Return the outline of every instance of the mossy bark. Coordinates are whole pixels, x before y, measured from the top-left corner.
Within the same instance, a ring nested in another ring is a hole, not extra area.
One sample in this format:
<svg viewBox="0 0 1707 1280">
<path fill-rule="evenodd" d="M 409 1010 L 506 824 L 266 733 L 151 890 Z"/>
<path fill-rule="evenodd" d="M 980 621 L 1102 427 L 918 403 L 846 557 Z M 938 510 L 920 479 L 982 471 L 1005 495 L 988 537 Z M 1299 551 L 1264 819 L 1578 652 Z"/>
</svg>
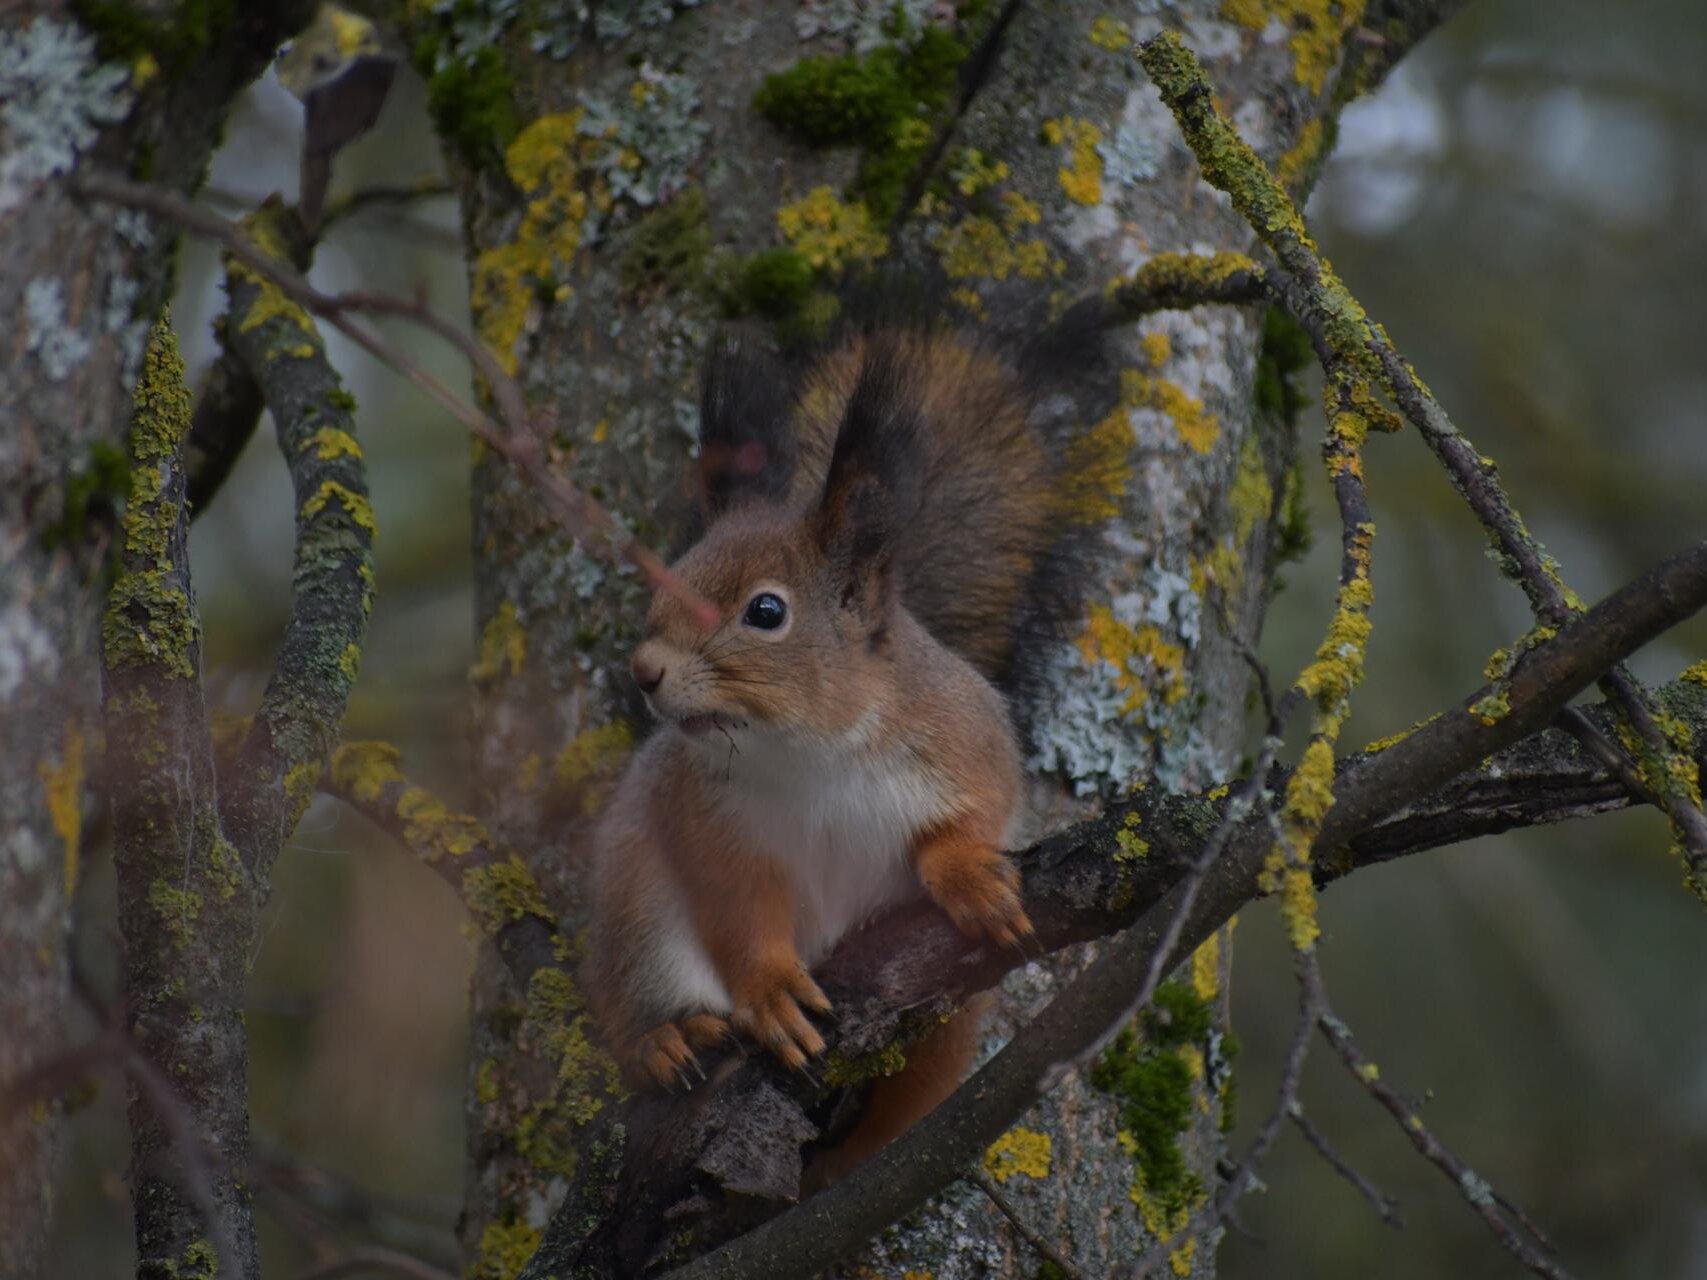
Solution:
<svg viewBox="0 0 1707 1280">
<path fill-rule="evenodd" d="M 83 356 L 62 372 L 16 345 L 0 385 L 0 494 L 0 629 L 0 888 L 0 1026 L 0 1078 L 9 1078 L 66 1042 L 68 906 L 76 882 L 80 809 L 97 692 L 96 641 L 113 526 L 109 504 L 79 500 L 108 459 L 123 456 L 135 356 L 170 283 L 172 231 L 74 200 L 61 178 L 28 190 L 6 214 L 6 252 L 0 256 L 0 300 L 9 315 L 20 316 L 31 284 L 57 282 L 65 302 L 63 322 L 88 340 Z M 210 22 L 191 78 L 160 78 L 137 90 L 128 118 L 105 130 L 80 164 L 108 162 L 185 190 L 199 182 L 233 96 L 262 70 L 276 45 L 305 22 L 313 5 L 296 0 L 245 6 L 242 24 Z M 25 1117 L 0 1136 L 7 1157 L 0 1168 L 0 1275 L 27 1277 L 37 1274 L 49 1224 L 58 1122 L 51 1106 Z M 77 6 L 50 2 L 25 5 L 9 14 L 9 29 L 37 20 L 73 21 Z M 129 62 L 148 46 L 119 45 L 96 23 L 97 52 L 108 64 Z"/>
</svg>

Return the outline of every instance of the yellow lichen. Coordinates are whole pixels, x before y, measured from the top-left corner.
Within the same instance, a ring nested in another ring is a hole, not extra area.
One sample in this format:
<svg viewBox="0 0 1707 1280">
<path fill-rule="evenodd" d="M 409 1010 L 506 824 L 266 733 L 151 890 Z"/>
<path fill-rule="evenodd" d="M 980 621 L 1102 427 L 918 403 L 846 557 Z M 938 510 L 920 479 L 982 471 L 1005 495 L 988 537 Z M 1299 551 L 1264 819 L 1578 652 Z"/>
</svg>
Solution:
<svg viewBox="0 0 1707 1280">
<path fill-rule="evenodd" d="M 493 936 L 506 925 L 531 914 L 549 922 L 554 917 L 532 873 L 518 856 L 512 854 L 504 859 L 467 868 L 461 878 L 461 896 L 470 913 L 488 936 Z"/>
<path fill-rule="evenodd" d="M 818 186 L 797 202 L 779 207 L 776 216 L 778 227 L 787 243 L 814 268 L 837 271 L 849 264 L 867 261 L 882 256 L 888 249 L 887 237 L 873 225 L 869 209 L 862 203 L 847 203 L 840 200 L 830 186 Z"/>
<path fill-rule="evenodd" d="M 74 720 L 67 725 L 63 751 L 58 762 L 43 761 L 38 767 L 50 823 L 63 844 L 64 884 L 67 898 L 75 891 L 79 869 L 81 822 L 81 795 L 85 774 L 85 740 L 79 725 Z"/>
<path fill-rule="evenodd" d="M 538 1231 L 523 1221 L 497 1221 L 487 1225 L 481 1236 L 477 1258 L 467 1274 L 470 1280 L 513 1280 L 538 1250 L 541 1237 Z"/>
<path fill-rule="evenodd" d="M 470 304 L 480 336 L 508 374 L 516 371 L 519 355 L 516 347 L 527 325 L 530 310 L 542 286 L 551 285 L 552 296 L 560 301 L 569 295 L 556 273 L 566 270 L 580 246 L 582 224 L 588 212 L 588 196 L 579 186 L 582 159 L 602 141 L 579 136 L 578 126 L 583 113 L 579 109 L 543 116 L 522 130 L 505 152 L 505 167 L 514 185 L 528 197 L 518 229 L 509 241 L 485 250 L 477 257 L 472 274 Z"/>
<path fill-rule="evenodd" d="M 1066 145 L 1070 150 L 1070 163 L 1058 168 L 1058 179 L 1063 190 L 1071 201 L 1088 206 L 1101 203 L 1102 160 L 1096 149 L 1102 137 L 1101 130 L 1088 121 L 1065 115 L 1057 120 L 1046 121 L 1043 127 L 1044 140 L 1051 145 Z"/>
<path fill-rule="evenodd" d="M 1228 510 L 1231 528 L 1226 536 L 1215 545 L 1204 564 L 1204 571 L 1208 578 L 1230 595 L 1239 591 L 1244 583 L 1245 552 L 1260 524 L 1272 514 L 1275 498 L 1259 445 L 1254 435 L 1247 435 L 1242 444 L 1239 461 L 1228 496 Z"/>
<path fill-rule="evenodd" d="M 407 781 L 400 768 L 401 752 L 391 744 L 375 741 L 345 743 L 332 753 L 329 766 L 334 787 L 359 804 L 372 805 L 378 802 L 386 786 Z"/>
<path fill-rule="evenodd" d="M 461 857 L 491 843 L 479 819 L 451 809 L 432 793 L 420 787 L 408 786 L 397 798 L 395 811 L 404 824 L 403 838 L 406 844 L 432 865 L 447 857 Z"/>
<path fill-rule="evenodd" d="M 1380 1070 L 1378 1064 L 1371 1062 L 1365 1062 L 1358 1067 L 1356 1072 L 1360 1079 L 1368 1083 L 1376 1082 L 1380 1077 Z"/>
<path fill-rule="evenodd" d="M 1171 706 L 1187 696 L 1184 648 L 1165 639 L 1158 625 L 1147 623 L 1135 626 L 1118 620 L 1109 606 L 1096 604 L 1090 608 L 1085 630 L 1076 642 L 1087 663 L 1108 662 L 1113 666 L 1116 687 L 1126 694 L 1122 709 L 1123 714 L 1132 714 L 1144 706 L 1154 691 L 1160 693 L 1165 703 Z"/>
<path fill-rule="evenodd" d="M 1219 993 L 1220 986 L 1221 948 L 1221 932 L 1216 932 L 1208 937 L 1193 953 L 1191 962 L 1192 970 L 1192 987 L 1198 998 L 1206 1002 L 1213 1001 Z"/>
<path fill-rule="evenodd" d="M 1361 19 L 1368 0 L 1223 0 L 1220 16 L 1255 31 L 1262 32 L 1274 18 L 1292 33 L 1288 39 L 1288 46 L 1294 57 L 1294 78 L 1314 95 L 1322 92 L 1328 73 L 1339 61 L 1346 41 Z"/>
<path fill-rule="evenodd" d="M 368 499 L 336 481 L 328 480 L 322 482 L 316 492 L 303 504 L 302 513 L 305 518 L 311 518 L 323 511 L 331 500 L 336 499 L 355 523 L 371 533 L 376 532 L 375 520 L 371 505 Z"/>
<path fill-rule="evenodd" d="M 988 161 L 981 151 L 970 149 L 963 153 L 951 172 L 951 178 L 960 195 L 971 197 L 980 191 L 1006 179 L 1010 171 L 1005 161 Z"/>
<path fill-rule="evenodd" d="M 348 431 L 323 425 L 310 435 L 301 447 L 303 451 L 313 448 L 320 460 L 331 460 L 345 456 L 359 458 L 363 456 L 359 444 Z"/>
<path fill-rule="evenodd" d="M 1097 16 L 1092 25 L 1090 37 L 1093 44 L 1106 50 L 1123 52 L 1129 50 L 1133 43 L 1131 33 L 1124 22 L 1105 14 Z"/>
<path fill-rule="evenodd" d="M 1117 863 L 1133 862 L 1147 857 L 1150 851 L 1150 843 L 1137 833 L 1142 820 L 1136 811 L 1127 814 L 1120 829 L 1116 833 L 1116 850 L 1113 856 Z"/>
<path fill-rule="evenodd" d="M 1177 1277 L 1188 1277 L 1191 1273 L 1197 1241 L 1193 1239 L 1187 1241 L 1181 1246 L 1170 1253 L 1169 1258 L 1170 1268 Z"/>
<path fill-rule="evenodd" d="M 995 1182 L 1004 1183 L 1017 1174 L 1040 1180 L 1050 1176 L 1052 1145 L 1050 1135 L 1016 1126 L 996 1140 L 986 1151 L 983 1158 L 984 1169 Z"/>
<path fill-rule="evenodd" d="M 1304 126 L 1296 143 L 1282 155 L 1276 167 L 1276 178 L 1290 190 L 1296 190 L 1319 156 L 1326 136 L 1322 120 L 1317 117 Z"/>
<path fill-rule="evenodd" d="M 1685 681 L 1699 684 L 1707 685 L 1707 658 L 1693 664 L 1683 670 L 1679 678 Z"/>
<path fill-rule="evenodd" d="M 470 672 L 471 678 L 478 680 L 490 679 L 505 673 L 515 677 L 521 673 L 526 657 L 526 630 L 519 621 L 516 608 L 511 600 L 501 602 L 482 630 L 479 657 Z"/>
<path fill-rule="evenodd" d="M 557 787 L 578 794 L 582 813 L 589 816 L 596 811 L 604 794 L 598 784 L 608 779 L 632 750 L 634 732 L 626 722 L 615 721 L 608 724 L 589 728 L 576 735 L 558 754 L 553 761 L 552 775 Z"/>
<path fill-rule="evenodd" d="M 1171 340 L 1168 333 L 1157 331 L 1144 334 L 1140 340 L 1140 347 L 1146 359 L 1152 367 L 1159 367 L 1169 359 L 1172 353 Z"/>
</svg>

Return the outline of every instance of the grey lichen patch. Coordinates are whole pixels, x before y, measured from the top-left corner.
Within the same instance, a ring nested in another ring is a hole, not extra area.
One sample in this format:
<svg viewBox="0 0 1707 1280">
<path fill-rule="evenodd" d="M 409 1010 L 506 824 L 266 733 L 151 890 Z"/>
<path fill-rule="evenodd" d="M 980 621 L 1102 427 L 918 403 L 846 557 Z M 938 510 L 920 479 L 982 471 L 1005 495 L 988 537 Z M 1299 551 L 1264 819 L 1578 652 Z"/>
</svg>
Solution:
<svg viewBox="0 0 1707 1280">
<path fill-rule="evenodd" d="M 583 93 L 583 112 L 576 128 L 584 136 L 603 140 L 607 145 L 593 152 L 587 166 L 605 177 L 611 197 L 648 208 L 680 191 L 686 183 L 688 168 L 703 147 L 709 126 L 698 117 L 700 98 L 698 83 L 688 76 L 667 72 L 645 61 L 621 94 Z"/>
<path fill-rule="evenodd" d="M 18 204 L 34 184 L 74 168 L 78 155 L 96 139 L 101 125 L 123 120 L 131 105 L 125 89 L 131 74 L 126 67 L 103 65 L 97 59 L 94 37 L 75 24 L 39 17 L 27 26 L 0 32 L 0 117 L 6 136 L 0 140 L 0 213 Z"/>
<path fill-rule="evenodd" d="M 39 360 L 49 380 L 62 381 L 87 358 L 91 347 L 90 339 L 66 317 L 64 283 L 55 277 L 39 277 L 28 282 L 25 291 L 25 349 Z"/>
</svg>

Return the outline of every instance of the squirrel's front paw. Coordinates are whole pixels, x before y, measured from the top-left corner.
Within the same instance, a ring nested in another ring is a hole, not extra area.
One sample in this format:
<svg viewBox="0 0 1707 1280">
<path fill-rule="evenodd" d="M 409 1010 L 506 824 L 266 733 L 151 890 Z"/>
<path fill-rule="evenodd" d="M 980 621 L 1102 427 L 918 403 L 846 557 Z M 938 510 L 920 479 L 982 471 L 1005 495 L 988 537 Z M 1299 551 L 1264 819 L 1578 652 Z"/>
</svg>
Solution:
<svg viewBox="0 0 1707 1280">
<path fill-rule="evenodd" d="M 1016 946 L 1036 932 L 1022 903 L 1019 871 L 1010 859 L 990 846 L 962 841 L 941 840 L 922 849 L 918 861 L 919 876 L 930 897 L 962 932 L 974 938 L 988 938 L 1003 946 Z"/>
<path fill-rule="evenodd" d="M 706 1078 L 695 1051 L 713 1048 L 734 1039 L 728 1024 L 723 1018 L 707 1013 L 689 1015 L 678 1022 L 663 1022 L 641 1036 L 630 1057 L 630 1065 L 637 1074 L 658 1088 L 668 1090 L 678 1086 L 687 1089 L 692 1087 L 695 1075 L 702 1081 Z"/>
<path fill-rule="evenodd" d="M 800 1070 L 809 1058 L 823 1051 L 825 1045 L 821 1035 L 805 1016 L 803 1008 L 821 1014 L 830 1012 L 831 1003 L 803 967 L 797 963 L 766 972 L 736 991 L 732 1023 L 777 1056 L 789 1069 Z"/>
</svg>

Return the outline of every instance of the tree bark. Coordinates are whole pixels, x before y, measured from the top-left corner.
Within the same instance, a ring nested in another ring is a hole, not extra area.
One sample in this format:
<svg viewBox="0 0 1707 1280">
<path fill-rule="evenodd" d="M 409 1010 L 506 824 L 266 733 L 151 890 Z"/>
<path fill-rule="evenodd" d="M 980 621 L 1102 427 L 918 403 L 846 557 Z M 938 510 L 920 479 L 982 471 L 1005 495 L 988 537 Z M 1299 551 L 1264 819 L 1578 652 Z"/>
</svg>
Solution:
<svg viewBox="0 0 1707 1280">
<path fill-rule="evenodd" d="M 0 899 L 0 1023 L 0 1078 L 10 1079 L 67 1040 L 69 902 L 77 880 L 83 791 L 95 767 L 96 629 L 104 593 L 104 565 L 113 535 L 113 500 L 124 492 L 124 443 L 133 382 L 152 321 L 169 287 L 171 229 L 110 207 L 81 205 L 69 195 L 63 176 L 81 163 L 152 169 L 152 179 L 185 190 L 200 181 L 231 99 L 261 71 L 280 41 L 306 21 L 311 3 L 243 5 L 241 15 L 226 22 L 139 4 L 133 20 L 90 31 L 65 3 L 28 3 L 9 12 L 0 40 L 56 42 L 54 118 L 47 132 L 0 134 L 0 229 L 8 248 L 0 267 L 0 307 L 19 320 L 0 377 L 0 619 Z M 7 1156 L 0 1169 L 0 1273 L 24 1278 L 38 1273 L 47 1233 L 59 1125 L 54 1107 L 37 1108 L 0 1137 Z M 49 100 L 24 84 L 7 90 L 20 113 Z"/>
</svg>

